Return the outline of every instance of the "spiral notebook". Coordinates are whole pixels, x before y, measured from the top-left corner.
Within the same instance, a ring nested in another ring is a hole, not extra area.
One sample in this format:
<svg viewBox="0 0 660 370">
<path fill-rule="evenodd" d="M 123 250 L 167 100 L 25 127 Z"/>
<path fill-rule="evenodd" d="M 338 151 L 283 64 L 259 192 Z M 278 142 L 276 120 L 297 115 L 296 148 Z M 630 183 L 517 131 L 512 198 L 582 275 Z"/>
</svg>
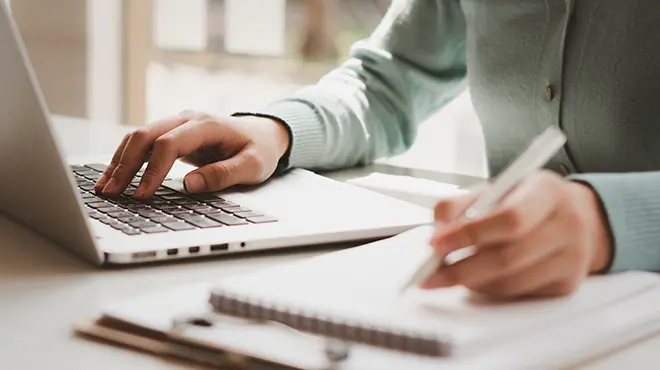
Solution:
<svg viewBox="0 0 660 370">
<path fill-rule="evenodd" d="M 249 275 L 227 279 L 214 288 L 210 296 L 210 302 L 216 312 L 245 318 L 276 321 L 302 331 L 343 340 L 428 356 L 447 356 L 480 348 L 528 331 L 539 330 L 591 312 L 657 286 L 658 280 L 655 274 L 636 273 L 591 278 L 578 293 L 570 297 L 560 299 L 516 302 L 496 302 L 480 299 L 461 287 L 430 291 L 411 292 L 401 296 L 400 289 L 416 266 L 424 260 L 431 251 L 427 244 L 432 230 L 426 226 L 395 237 L 389 240 L 321 257 L 299 264 L 277 268 Z"/>
<path fill-rule="evenodd" d="M 417 266 L 430 252 L 427 242 L 432 229 L 422 227 L 382 241 L 249 273 L 148 294 L 106 306 L 99 320 L 79 326 L 79 332 L 150 352 L 196 360 L 216 361 L 227 352 L 299 369 L 327 369 L 327 359 L 323 353 L 327 339 L 338 339 L 351 347 L 350 357 L 341 366 L 345 369 L 500 369 L 563 368 L 615 349 L 660 330 L 660 278 L 654 273 L 634 272 L 589 278 L 573 296 L 558 299 L 510 302 L 495 302 L 482 299 L 459 287 L 428 292 L 412 291 L 400 296 L 400 288 Z"/>
</svg>

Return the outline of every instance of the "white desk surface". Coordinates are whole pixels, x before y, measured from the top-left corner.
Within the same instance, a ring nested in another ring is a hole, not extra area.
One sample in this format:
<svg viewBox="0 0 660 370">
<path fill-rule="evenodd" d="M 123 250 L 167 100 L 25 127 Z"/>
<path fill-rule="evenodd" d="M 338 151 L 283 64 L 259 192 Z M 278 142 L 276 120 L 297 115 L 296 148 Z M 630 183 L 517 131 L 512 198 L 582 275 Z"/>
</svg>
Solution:
<svg viewBox="0 0 660 370">
<path fill-rule="evenodd" d="M 77 321 L 95 316 L 104 302 L 131 297 L 155 289 L 215 278 L 222 274 L 230 274 L 312 256 L 324 251 L 291 252 L 161 265 L 128 269 L 100 270 L 71 255 L 49 242 L 0 215 L 0 319 L 0 369 L 68 369 L 126 369 L 188 369 L 192 367 L 189 363 L 173 362 L 78 338 L 73 335 L 72 327 Z M 58 116 L 55 127 L 67 155 L 76 157 L 111 153 L 116 145 L 129 128 L 117 125 L 91 124 Z M 627 368 L 642 369 L 658 368 L 660 359 L 660 338 L 652 338 L 582 368 L 592 370 L 603 370 Z M 376 170 L 396 174 L 418 175 L 442 181 L 466 185 L 475 180 L 462 176 L 424 172 L 384 166 L 369 167 L 330 175 L 341 180 Z"/>
</svg>

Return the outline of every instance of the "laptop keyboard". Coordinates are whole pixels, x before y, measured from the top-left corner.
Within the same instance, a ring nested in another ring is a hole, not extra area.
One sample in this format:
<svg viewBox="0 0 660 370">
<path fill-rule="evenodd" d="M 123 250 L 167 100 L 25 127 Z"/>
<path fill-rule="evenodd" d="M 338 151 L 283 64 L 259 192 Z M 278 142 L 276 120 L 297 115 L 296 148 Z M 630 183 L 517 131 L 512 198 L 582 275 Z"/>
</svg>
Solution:
<svg viewBox="0 0 660 370">
<path fill-rule="evenodd" d="M 131 198 L 140 182 L 143 171 L 139 171 L 134 179 L 121 196 L 108 197 L 94 193 L 94 186 L 107 166 L 100 164 L 90 164 L 83 166 L 71 166 L 78 189 L 90 217 L 128 235 L 141 235 L 243 225 L 277 222 L 274 217 L 229 201 L 212 194 L 187 195 L 165 186 L 159 187 L 154 196 L 144 200 L 138 200 Z"/>
</svg>

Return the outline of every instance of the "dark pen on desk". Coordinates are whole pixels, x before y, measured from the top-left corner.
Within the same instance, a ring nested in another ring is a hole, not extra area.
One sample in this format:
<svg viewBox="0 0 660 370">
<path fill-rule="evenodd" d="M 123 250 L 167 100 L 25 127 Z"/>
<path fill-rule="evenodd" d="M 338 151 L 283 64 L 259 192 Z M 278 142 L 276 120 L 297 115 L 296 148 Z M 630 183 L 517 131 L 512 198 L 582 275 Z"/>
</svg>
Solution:
<svg viewBox="0 0 660 370">
<path fill-rule="evenodd" d="M 533 140 L 527 148 L 475 201 L 463 214 L 462 217 L 469 220 L 476 219 L 485 215 L 508 194 L 518 184 L 526 177 L 541 168 L 566 142 L 566 137 L 558 128 L 551 126 Z M 413 286 L 418 286 L 426 280 L 446 262 L 445 258 L 434 253 L 425 261 L 421 265 L 403 287 L 400 293 L 404 293 Z M 463 252 L 462 249 L 453 253 Z"/>
</svg>

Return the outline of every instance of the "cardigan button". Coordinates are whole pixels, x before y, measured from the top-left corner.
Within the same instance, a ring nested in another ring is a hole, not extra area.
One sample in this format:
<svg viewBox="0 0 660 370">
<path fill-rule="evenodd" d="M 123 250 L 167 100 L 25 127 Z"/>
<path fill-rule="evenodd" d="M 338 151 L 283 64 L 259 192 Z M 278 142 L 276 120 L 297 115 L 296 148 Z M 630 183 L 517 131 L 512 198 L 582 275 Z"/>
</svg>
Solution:
<svg viewBox="0 0 660 370">
<path fill-rule="evenodd" d="M 551 102 L 554 98 L 554 93 L 553 89 L 551 85 L 547 85 L 545 89 L 545 99 L 547 102 Z"/>
</svg>

